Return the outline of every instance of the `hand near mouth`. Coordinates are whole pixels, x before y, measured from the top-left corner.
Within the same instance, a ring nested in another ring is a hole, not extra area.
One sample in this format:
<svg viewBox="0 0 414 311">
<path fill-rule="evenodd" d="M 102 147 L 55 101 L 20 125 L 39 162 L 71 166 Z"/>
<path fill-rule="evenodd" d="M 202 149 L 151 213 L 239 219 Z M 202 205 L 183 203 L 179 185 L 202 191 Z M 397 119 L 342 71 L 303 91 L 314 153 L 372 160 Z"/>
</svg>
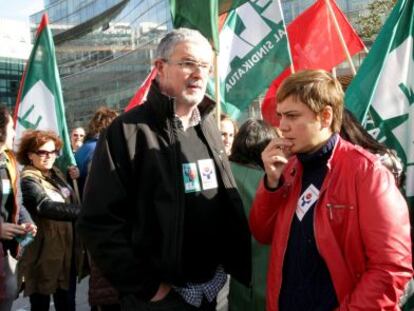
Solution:
<svg viewBox="0 0 414 311">
<path fill-rule="evenodd" d="M 266 181 L 268 187 L 274 189 L 278 187 L 279 183 L 280 176 L 282 175 L 283 170 L 286 165 L 291 154 L 290 147 L 294 144 L 290 141 L 282 138 L 275 138 L 269 143 L 262 153 L 262 159 L 264 166 L 266 174 Z"/>
</svg>

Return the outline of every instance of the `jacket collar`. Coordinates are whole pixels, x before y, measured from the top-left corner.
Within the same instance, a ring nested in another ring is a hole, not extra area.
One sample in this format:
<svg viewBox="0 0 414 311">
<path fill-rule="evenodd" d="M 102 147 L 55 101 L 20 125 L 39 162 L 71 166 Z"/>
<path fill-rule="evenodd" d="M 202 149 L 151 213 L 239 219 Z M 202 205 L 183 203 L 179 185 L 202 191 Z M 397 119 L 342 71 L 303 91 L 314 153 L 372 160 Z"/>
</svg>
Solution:
<svg viewBox="0 0 414 311">
<path fill-rule="evenodd" d="M 335 134 L 339 136 L 338 137 L 332 151 L 331 155 L 327 162 L 328 169 L 330 170 L 335 164 L 335 163 L 341 156 L 340 150 L 342 150 L 344 146 L 344 141 L 340 136 L 339 134 Z"/>
<path fill-rule="evenodd" d="M 342 153 L 341 151 L 345 148 L 346 142 L 338 135 L 332 151 L 326 163 L 327 167 L 328 167 L 328 171 L 331 171 L 333 166 L 335 166 L 335 163 L 342 157 Z M 301 177 L 303 172 L 303 165 L 296 154 L 292 160 L 292 165 L 289 169 L 289 170 L 288 174 L 294 178 Z M 323 183 L 320 191 L 322 192 L 326 189 L 327 180 L 329 180 L 330 176 L 331 175 L 327 174 Z"/>
<path fill-rule="evenodd" d="M 327 162 L 328 171 L 332 172 L 332 168 L 335 167 L 335 163 L 336 163 L 343 157 L 342 152 L 343 148 L 344 150 L 345 143 L 343 139 L 338 135 L 338 137 L 333 148 L 331 155 Z M 324 180 L 320 190 L 320 196 L 329 186 L 332 178 L 331 174 L 327 173 Z"/>
<path fill-rule="evenodd" d="M 43 179 L 47 177 L 43 175 L 42 172 L 33 166 L 31 165 L 25 165 L 22 171 L 22 178 L 25 175 L 30 175 L 35 176 Z"/>
<path fill-rule="evenodd" d="M 51 170 L 51 177 L 43 175 L 41 171 L 35 167 L 31 165 L 25 165 L 23 169 L 21 175 L 22 178 L 26 176 L 30 176 L 30 175 L 49 182 L 54 179 L 59 179 L 64 185 L 69 186 L 66 181 L 65 178 L 61 172 L 54 166 Z"/>
<path fill-rule="evenodd" d="M 166 95 L 162 94 L 157 81 L 153 79 L 150 89 L 148 93 L 147 100 L 145 104 L 149 106 L 156 116 L 159 121 L 164 122 L 168 119 L 174 119 L 175 113 L 174 98 Z M 216 104 L 213 100 L 206 96 L 198 106 L 200 113 L 201 121 L 209 114 L 214 110 Z"/>
</svg>

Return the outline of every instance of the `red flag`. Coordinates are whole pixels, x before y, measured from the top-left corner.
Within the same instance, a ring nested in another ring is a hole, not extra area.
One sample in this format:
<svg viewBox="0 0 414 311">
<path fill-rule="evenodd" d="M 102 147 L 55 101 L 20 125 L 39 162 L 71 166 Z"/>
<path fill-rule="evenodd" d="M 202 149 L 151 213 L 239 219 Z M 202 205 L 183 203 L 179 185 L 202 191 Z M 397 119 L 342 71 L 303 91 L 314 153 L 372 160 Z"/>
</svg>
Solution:
<svg viewBox="0 0 414 311">
<path fill-rule="evenodd" d="M 294 20 L 291 23 L 287 28 L 290 47 L 295 71 L 306 69 L 324 69 L 328 71 L 345 60 L 346 55 L 340 41 L 340 38 L 335 28 L 334 20 L 330 14 L 327 1 L 329 1 L 334 12 L 350 55 L 353 55 L 361 51 L 365 47 L 362 41 L 334 0 L 318 0 Z M 264 119 L 274 125 L 278 125 L 276 118 L 276 104 L 275 100 L 276 92 L 281 82 L 290 74 L 290 70 L 286 70 L 281 74 L 271 84 L 262 104 L 262 112 Z"/>
<path fill-rule="evenodd" d="M 125 109 L 125 112 L 128 111 L 136 106 L 140 105 L 145 101 L 146 97 L 151 85 L 152 81 L 156 76 L 157 75 L 157 71 L 155 67 L 153 67 L 153 68 L 147 77 L 141 85 L 134 96 L 129 103 Z"/>
</svg>

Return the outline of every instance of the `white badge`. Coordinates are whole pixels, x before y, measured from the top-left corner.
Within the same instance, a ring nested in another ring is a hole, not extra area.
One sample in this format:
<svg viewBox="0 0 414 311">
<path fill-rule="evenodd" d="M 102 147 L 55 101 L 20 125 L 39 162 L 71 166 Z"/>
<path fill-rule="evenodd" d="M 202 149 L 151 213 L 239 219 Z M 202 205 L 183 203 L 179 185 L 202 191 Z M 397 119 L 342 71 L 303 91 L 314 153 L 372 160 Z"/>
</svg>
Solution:
<svg viewBox="0 0 414 311">
<path fill-rule="evenodd" d="M 301 222 L 303 218 L 311 206 L 318 200 L 319 196 L 319 190 L 312 184 L 309 185 L 309 186 L 303 193 L 299 199 L 296 210 L 296 215 Z"/>
<path fill-rule="evenodd" d="M 218 186 L 214 163 L 212 159 L 205 159 L 201 160 L 198 160 L 198 165 L 200 173 L 202 184 L 202 186 L 203 190 L 207 190 L 217 188 Z"/>
<path fill-rule="evenodd" d="M 2 190 L 3 194 L 10 194 L 11 190 L 11 184 L 9 179 L 2 179 Z"/>
</svg>

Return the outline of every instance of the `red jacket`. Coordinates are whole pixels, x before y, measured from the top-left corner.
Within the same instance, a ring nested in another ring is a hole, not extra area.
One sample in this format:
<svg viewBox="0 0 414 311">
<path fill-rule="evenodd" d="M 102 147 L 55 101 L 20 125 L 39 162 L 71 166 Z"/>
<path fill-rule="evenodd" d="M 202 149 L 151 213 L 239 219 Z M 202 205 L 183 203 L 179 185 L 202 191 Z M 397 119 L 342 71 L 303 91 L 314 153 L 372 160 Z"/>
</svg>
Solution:
<svg viewBox="0 0 414 311">
<path fill-rule="evenodd" d="M 410 230 L 407 204 L 395 185 L 394 177 L 372 154 L 339 138 L 328 162 L 328 171 L 320 191 L 320 195 L 314 212 L 314 231 L 317 247 L 329 270 L 340 306 L 337 310 L 399 310 L 398 302 L 406 284 L 413 275 L 412 264 Z M 250 215 L 250 224 L 253 235 L 259 242 L 272 245 L 267 280 L 267 311 L 276 311 L 279 307 L 279 296 L 282 280 L 283 262 L 290 230 L 301 188 L 302 165 L 294 156 L 288 163 L 284 171 L 281 186 L 274 192 L 268 191 L 261 181 Z"/>
</svg>

